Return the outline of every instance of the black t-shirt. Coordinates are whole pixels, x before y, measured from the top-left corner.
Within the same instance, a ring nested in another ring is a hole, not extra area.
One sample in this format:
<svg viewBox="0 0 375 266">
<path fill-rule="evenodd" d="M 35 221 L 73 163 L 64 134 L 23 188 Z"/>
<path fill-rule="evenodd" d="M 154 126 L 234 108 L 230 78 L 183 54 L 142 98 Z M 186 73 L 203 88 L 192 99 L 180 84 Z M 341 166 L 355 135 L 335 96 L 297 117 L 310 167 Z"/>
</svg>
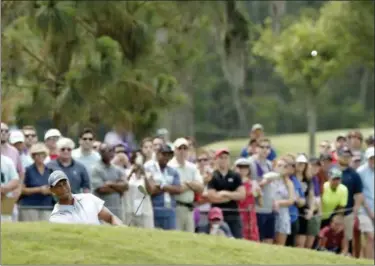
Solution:
<svg viewBox="0 0 375 266">
<path fill-rule="evenodd" d="M 226 176 L 221 176 L 223 175 L 217 170 L 213 172 L 213 176 L 211 180 L 208 184 L 208 189 L 213 189 L 217 191 L 221 191 L 225 190 L 230 191 L 236 191 L 239 187 L 243 185 L 241 177 L 235 172 L 231 170 L 229 170 Z M 223 215 L 225 216 L 234 215 L 232 214 L 238 215 L 238 206 L 237 201 L 235 201 L 231 200 L 231 201 L 224 203 L 214 203 L 213 202 L 212 207 L 218 207 L 222 209 L 223 209 Z M 232 209 L 233 211 L 226 210 L 224 209 Z"/>
<path fill-rule="evenodd" d="M 312 181 L 305 177 L 299 182 L 301 183 L 302 191 L 303 191 L 306 202 L 307 203 L 303 206 L 299 208 L 299 213 L 300 215 L 304 215 L 305 214 L 305 210 L 309 208 L 309 204 L 311 204 L 312 203 L 308 202 L 309 200 L 309 192 L 312 187 Z"/>
</svg>

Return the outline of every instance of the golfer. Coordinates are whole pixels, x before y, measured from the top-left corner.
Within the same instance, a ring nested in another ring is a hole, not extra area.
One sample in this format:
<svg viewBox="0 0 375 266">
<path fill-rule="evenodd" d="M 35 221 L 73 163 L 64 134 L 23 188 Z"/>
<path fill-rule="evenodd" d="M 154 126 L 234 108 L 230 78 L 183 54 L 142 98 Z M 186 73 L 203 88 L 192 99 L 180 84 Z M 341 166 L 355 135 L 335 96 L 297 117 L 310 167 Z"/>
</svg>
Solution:
<svg viewBox="0 0 375 266">
<path fill-rule="evenodd" d="M 104 201 L 90 193 L 72 194 L 68 178 L 65 173 L 59 170 L 55 170 L 49 177 L 48 182 L 51 191 L 58 201 L 53 210 L 48 221 L 55 223 L 84 224 L 100 225 L 101 224 L 100 220 L 104 221 L 112 225 L 122 225 L 121 220 L 111 213 L 104 205 Z"/>
</svg>

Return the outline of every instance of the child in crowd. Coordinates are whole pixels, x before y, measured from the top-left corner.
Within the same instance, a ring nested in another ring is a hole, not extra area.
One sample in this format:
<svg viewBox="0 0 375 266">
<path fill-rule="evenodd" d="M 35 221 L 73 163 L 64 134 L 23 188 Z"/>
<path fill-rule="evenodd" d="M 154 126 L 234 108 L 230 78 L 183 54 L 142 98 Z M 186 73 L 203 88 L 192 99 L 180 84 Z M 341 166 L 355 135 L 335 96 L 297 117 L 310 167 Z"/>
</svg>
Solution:
<svg viewBox="0 0 375 266">
<path fill-rule="evenodd" d="M 320 240 L 319 241 L 319 245 L 318 250 L 322 251 L 326 251 L 333 252 L 339 254 L 343 250 L 345 250 L 346 241 L 344 241 L 344 219 L 342 215 L 336 215 L 332 217 L 330 225 L 328 225 L 321 229 L 319 236 Z"/>
</svg>

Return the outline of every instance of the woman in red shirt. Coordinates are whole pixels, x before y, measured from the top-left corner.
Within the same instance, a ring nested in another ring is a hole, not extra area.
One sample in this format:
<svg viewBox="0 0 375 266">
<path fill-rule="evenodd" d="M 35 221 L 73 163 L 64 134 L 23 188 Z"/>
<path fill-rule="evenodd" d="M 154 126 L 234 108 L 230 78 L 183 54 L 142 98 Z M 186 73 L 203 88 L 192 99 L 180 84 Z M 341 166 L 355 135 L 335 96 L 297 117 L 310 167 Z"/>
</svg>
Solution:
<svg viewBox="0 0 375 266">
<path fill-rule="evenodd" d="M 235 163 L 236 170 L 240 175 L 242 179 L 246 192 L 246 198 L 238 202 L 238 205 L 240 210 L 240 214 L 243 225 L 243 238 L 248 240 L 255 241 L 259 241 L 259 233 L 255 208 L 256 197 L 260 197 L 261 192 L 260 188 L 255 181 L 252 181 L 250 177 L 250 160 L 243 158 L 239 158 Z"/>
</svg>

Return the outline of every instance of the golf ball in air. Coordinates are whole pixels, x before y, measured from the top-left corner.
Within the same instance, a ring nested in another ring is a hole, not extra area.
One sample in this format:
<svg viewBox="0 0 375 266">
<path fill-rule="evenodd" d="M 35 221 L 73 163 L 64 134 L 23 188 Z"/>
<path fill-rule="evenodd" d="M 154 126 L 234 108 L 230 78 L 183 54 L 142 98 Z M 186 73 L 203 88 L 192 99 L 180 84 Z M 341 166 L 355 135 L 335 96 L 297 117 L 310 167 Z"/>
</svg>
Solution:
<svg viewBox="0 0 375 266">
<path fill-rule="evenodd" d="M 319 53 L 315 50 L 314 49 L 311 53 L 311 54 L 313 57 L 317 55 Z"/>
</svg>

